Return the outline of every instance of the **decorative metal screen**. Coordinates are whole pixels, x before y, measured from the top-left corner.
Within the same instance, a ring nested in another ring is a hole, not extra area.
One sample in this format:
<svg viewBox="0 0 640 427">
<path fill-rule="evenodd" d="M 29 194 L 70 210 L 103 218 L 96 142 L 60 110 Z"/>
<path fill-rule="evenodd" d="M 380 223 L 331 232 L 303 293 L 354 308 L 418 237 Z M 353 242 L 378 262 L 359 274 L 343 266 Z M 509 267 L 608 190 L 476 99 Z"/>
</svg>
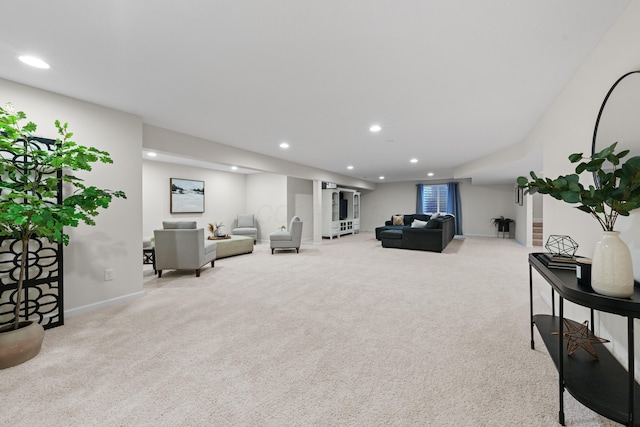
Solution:
<svg viewBox="0 0 640 427">
<path fill-rule="evenodd" d="M 63 279 L 62 244 L 48 242 L 48 239 L 35 237 L 29 243 L 27 267 L 24 284 L 25 293 L 21 309 L 21 316 L 40 323 L 46 329 L 64 324 L 63 307 Z M 0 236 L 0 327 L 13 321 L 13 311 L 16 298 L 22 244 L 20 240 Z M 32 144 L 42 150 L 52 151 L 55 146 L 55 140 L 40 138 L 32 138 L 27 144 Z M 14 157 L 13 161 L 17 164 L 23 165 L 22 170 L 24 174 L 33 174 L 37 173 L 29 163 L 29 159 Z M 62 188 L 60 183 L 58 187 L 57 202 L 62 203 Z M 7 152 L 0 151 L 0 155 L 11 155 Z M 61 177 L 61 171 L 51 171 Z M 0 175 L 0 180 L 9 179 Z"/>
</svg>

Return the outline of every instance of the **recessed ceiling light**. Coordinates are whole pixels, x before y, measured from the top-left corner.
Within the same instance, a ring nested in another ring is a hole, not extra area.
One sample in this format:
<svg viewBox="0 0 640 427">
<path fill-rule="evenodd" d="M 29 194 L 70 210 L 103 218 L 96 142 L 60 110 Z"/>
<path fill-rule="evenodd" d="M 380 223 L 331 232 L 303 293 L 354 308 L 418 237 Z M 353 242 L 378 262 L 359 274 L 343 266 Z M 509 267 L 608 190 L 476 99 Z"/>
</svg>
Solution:
<svg viewBox="0 0 640 427">
<path fill-rule="evenodd" d="M 418 159 L 414 158 L 413 158 L 409 161 L 412 163 L 417 163 L 418 161 Z"/>
<path fill-rule="evenodd" d="M 157 157 L 157 153 L 153 152 L 148 152 L 147 155 L 149 157 Z"/>
<path fill-rule="evenodd" d="M 348 170 L 353 170 L 354 168 L 354 166 L 350 165 L 348 166 L 347 167 Z"/>
<path fill-rule="evenodd" d="M 279 145 L 281 149 L 282 148 L 285 149 L 289 148 L 289 144 L 285 142 L 283 142 Z"/>
<path fill-rule="evenodd" d="M 428 174 L 427 172 L 427 176 L 432 177 L 430 176 L 434 176 L 434 173 L 433 172 L 429 172 Z"/>
<path fill-rule="evenodd" d="M 377 124 L 374 124 L 368 129 L 372 132 L 379 132 L 381 130 L 381 126 Z"/>
<path fill-rule="evenodd" d="M 238 169 L 238 167 L 236 166 L 231 166 L 231 170 L 235 170 L 234 171 Z"/>
<path fill-rule="evenodd" d="M 384 180 L 386 178 L 383 176 L 379 176 L 380 181 L 381 180 Z"/>
<path fill-rule="evenodd" d="M 44 69 L 48 69 L 50 68 L 49 64 L 38 58 L 30 56 L 22 55 L 24 56 L 19 56 L 18 59 L 22 62 L 28 65 L 38 68 Z"/>
</svg>

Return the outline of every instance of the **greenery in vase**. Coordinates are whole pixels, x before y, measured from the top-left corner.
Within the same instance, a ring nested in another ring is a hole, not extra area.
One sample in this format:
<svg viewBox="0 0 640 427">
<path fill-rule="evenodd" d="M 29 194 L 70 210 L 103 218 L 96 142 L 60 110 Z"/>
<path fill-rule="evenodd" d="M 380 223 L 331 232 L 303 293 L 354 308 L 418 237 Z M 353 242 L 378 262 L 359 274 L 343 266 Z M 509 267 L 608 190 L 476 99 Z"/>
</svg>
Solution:
<svg viewBox="0 0 640 427">
<path fill-rule="evenodd" d="M 631 211 L 640 207 L 640 156 L 634 156 L 621 163 L 621 159 L 629 155 L 629 149 L 616 153 L 617 142 L 590 157 L 583 157 L 583 153 L 572 153 L 568 158 L 571 163 L 579 163 L 575 169 L 575 173 L 557 177 L 556 179 L 540 178 L 532 171 L 530 172 L 531 180 L 522 176 L 517 179 L 517 183 L 520 188 L 527 188 L 528 193 L 532 194 L 536 192 L 549 195 L 570 204 L 579 204 L 578 209 L 589 214 L 597 220 L 604 231 L 613 231 L 616 220 L 619 215 L 628 216 Z M 594 182 L 586 187 L 579 181 L 580 175 L 586 171 Z"/>
<path fill-rule="evenodd" d="M 113 163 L 108 152 L 80 145 L 72 141 L 73 133 L 68 131 L 68 123 L 55 122 L 59 136 L 51 150 L 42 149 L 41 145 L 31 142 L 38 126 L 30 121 L 22 125 L 27 118 L 24 112 L 14 110 L 13 105 L 7 104 L 4 108 L 0 107 L 0 236 L 21 240 L 21 251 L 18 269 L 19 274 L 14 311 L 13 328 L 18 329 L 20 322 L 20 307 L 22 303 L 23 287 L 28 256 L 29 242 L 32 237 L 46 238 L 51 242 L 69 244 L 69 236 L 65 231 L 64 227 L 76 227 L 81 224 L 95 225 L 94 217 L 99 214 L 99 210 L 108 208 L 114 198 L 126 198 L 126 193 L 85 185 L 83 179 L 73 175 L 74 171 L 92 171 L 91 163 Z M 61 202 L 56 198 L 60 182 L 65 184 L 65 190 Z"/>
</svg>

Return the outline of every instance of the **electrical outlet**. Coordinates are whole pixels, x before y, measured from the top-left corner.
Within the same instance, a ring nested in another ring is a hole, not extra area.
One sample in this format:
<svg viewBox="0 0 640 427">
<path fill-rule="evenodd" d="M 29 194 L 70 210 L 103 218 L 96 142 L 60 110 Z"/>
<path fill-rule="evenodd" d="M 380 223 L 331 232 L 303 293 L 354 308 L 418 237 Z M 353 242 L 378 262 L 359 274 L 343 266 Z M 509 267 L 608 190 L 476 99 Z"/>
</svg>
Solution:
<svg viewBox="0 0 640 427">
<path fill-rule="evenodd" d="M 111 269 L 105 269 L 104 272 L 104 279 L 105 281 L 109 281 L 113 280 L 113 269 L 109 268 Z"/>
</svg>

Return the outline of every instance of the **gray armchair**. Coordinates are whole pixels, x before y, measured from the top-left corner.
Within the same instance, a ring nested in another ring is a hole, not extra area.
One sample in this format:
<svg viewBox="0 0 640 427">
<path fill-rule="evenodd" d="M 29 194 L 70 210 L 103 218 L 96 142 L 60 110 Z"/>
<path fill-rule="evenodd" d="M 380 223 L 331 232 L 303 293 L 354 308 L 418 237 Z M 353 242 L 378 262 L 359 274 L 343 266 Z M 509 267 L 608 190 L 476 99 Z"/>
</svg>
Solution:
<svg viewBox="0 0 640 427">
<path fill-rule="evenodd" d="M 216 248 L 217 246 L 215 241 L 205 240 L 203 227 L 196 229 L 196 221 L 163 221 L 163 230 L 154 230 L 155 244 L 155 259 L 158 276 L 161 278 L 163 269 L 195 269 L 196 277 L 200 277 L 201 267 L 210 262 L 213 268 L 216 255 Z"/>
<path fill-rule="evenodd" d="M 236 227 L 232 229 L 231 234 L 234 235 L 240 235 L 254 238 L 254 243 L 257 243 L 258 233 L 257 223 L 253 214 L 238 214 L 236 222 Z"/>
<path fill-rule="evenodd" d="M 270 244 L 272 255 L 275 249 L 296 249 L 296 253 L 299 253 L 301 243 L 302 229 L 303 223 L 298 216 L 294 216 L 291 220 L 287 231 L 277 231 L 270 234 Z"/>
</svg>

